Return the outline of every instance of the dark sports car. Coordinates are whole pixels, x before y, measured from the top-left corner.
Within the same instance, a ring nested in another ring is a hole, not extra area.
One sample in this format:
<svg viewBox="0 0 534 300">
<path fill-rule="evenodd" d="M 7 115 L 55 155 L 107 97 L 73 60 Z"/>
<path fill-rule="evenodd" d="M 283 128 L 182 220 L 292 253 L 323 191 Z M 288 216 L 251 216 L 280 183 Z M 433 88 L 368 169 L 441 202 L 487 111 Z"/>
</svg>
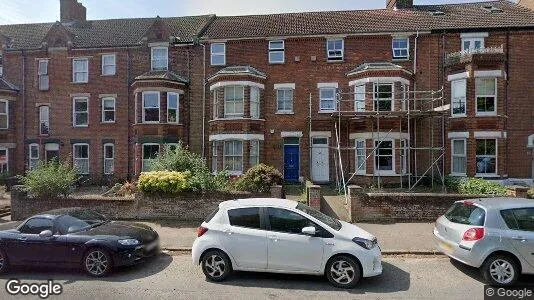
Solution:
<svg viewBox="0 0 534 300">
<path fill-rule="evenodd" d="M 101 277 L 110 273 L 115 267 L 135 264 L 148 257 L 156 255 L 159 251 L 159 238 L 158 233 L 148 226 L 138 223 L 111 221 L 99 213 L 81 208 L 69 208 L 50 211 L 28 218 L 15 229 L 0 231 L 0 273 L 5 273 L 10 265 L 34 265 L 55 266 L 59 265 L 80 267 L 91 276 Z"/>
</svg>

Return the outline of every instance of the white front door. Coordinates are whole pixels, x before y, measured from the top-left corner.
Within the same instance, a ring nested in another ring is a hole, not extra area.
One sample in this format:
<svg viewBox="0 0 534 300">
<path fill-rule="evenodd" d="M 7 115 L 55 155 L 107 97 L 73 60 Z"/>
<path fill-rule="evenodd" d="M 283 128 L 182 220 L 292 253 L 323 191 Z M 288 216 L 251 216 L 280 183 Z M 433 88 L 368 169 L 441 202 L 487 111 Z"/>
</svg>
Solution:
<svg viewBox="0 0 534 300">
<path fill-rule="evenodd" d="M 312 181 L 317 182 L 329 182 L 329 157 L 328 138 L 312 138 L 312 169 L 311 176 Z"/>
</svg>

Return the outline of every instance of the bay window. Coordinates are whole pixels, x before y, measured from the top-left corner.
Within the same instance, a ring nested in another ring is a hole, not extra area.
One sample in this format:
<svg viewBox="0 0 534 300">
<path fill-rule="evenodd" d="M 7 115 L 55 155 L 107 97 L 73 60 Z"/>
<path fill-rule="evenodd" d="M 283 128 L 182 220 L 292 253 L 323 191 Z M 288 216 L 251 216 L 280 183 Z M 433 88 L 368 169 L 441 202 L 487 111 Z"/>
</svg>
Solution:
<svg viewBox="0 0 534 300">
<path fill-rule="evenodd" d="M 39 144 L 30 144 L 29 147 L 29 170 L 33 170 L 34 169 L 39 165 L 40 157 L 39 153 L 40 148 Z"/>
<path fill-rule="evenodd" d="M 167 122 L 170 123 L 175 123 L 175 124 L 179 123 L 179 94 L 177 93 L 168 92 L 167 95 Z"/>
<path fill-rule="evenodd" d="M 142 171 L 145 172 L 151 171 L 153 162 L 156 160 L 160 151 L 160 144 L 147 143 L 142 145 Z"/>
<path fill-rule="evenodd" d="M 249 159 L 250 167 L 253 167 L 259 164 L 259 140 L 251 140 L 250 143 L 250 157 Z"/>
<path fill-rule="evenodd" d="M 260 89 L 257 87 L 250 87 L 250 117 L 253 119 L 259 119 L 260 117 Z"/>
<path fill-rule="evenodd" d="M 366 174 L 366 141 L 363 139 L 358 139 L 356 140 L 355 141 L 355 156 L 356 154 L 355 162 L 356 166 L 355 170 L 356 174 Z"/>
<path fill-rule="evenodd" d="M 224 169 L 234 175 L 238 174 L 242 174 L 243 170 L 243 141 L 237 140 L 230 140 L 224 142 L 223 165 Z"/>
<path fill-rule="evenodd" d="M 365 104 L 366 96 L 365 89 L 365 85 L 358 85 L 354 87 L 354 95 L 355 105 L 354 107 L 356 112 L 364 112 L 365 110 Z"/>
<path fill-rule="evenodd" d="M 476 139 L 476 175 L 497 175 L 497 139 Z"/>
<path fill-rule="evenodd" d="M 142 111 L 142 119 L 144 123 L 158 123 L 160 119 L 160 92 L 142 92 L 142 100 L 143 104 Z"/>
<path fill-rule="evenodd" d="M 8 149 L 6 148 L 0 148 L 0 174 L 8 173 L 9 169 L 9 156 Z"/>
<path fill-rule="evenodd" d="M 218 154 L 217 145 L 217 141 L 213 141 L 212 144 L 212 162 L 211 160 L 212 166 L 211 164 L 212 171 L 214 174 L 217 173 L 218 169 Z"/>
<path fill-rule="evenodd" d="M 0 129 L 8 129 L 9 127 L 9 102 L 6 100 L 0 100 Z"/>
<path fill-rule="evenodd" d="M 453 117 L 457 117 L 466 116 L 466 79 L 462 79 L 458 80 L 451 81 L 451 112 Z"/>
<path fill-rule="evenodd" d="M 225 103 L 224 104 L 224 110 L 225 118 L 239 118 L 243 117 L 244 112 L 243 108 L 244 104 L 244 86 L 226 86 L 224 90 Z"/>
<path fill-rule="evenodd" d="M 496 104 L 497 100 L 496 91 L 496 82 L 497 82 L 495 78 L 476 78 L 475 82 L 476 98 L 476 115 L 496 115 Z"/>
<path fill-rule="evenodd" d="M 394 159 L 393 144 L 393 140 L 383 140 L 381 141 L 375 140 L 375 149 L 376 147 L 375 156 L 375 172 L 379 172 L 390 173 L 394 172 Z"/>
<path fill-rule="evenodd" d="M 374 111 L 393 111 L 393 83 L 375 83 L 374 86 L 373 101 L 374 99 Z"/>
</svg>

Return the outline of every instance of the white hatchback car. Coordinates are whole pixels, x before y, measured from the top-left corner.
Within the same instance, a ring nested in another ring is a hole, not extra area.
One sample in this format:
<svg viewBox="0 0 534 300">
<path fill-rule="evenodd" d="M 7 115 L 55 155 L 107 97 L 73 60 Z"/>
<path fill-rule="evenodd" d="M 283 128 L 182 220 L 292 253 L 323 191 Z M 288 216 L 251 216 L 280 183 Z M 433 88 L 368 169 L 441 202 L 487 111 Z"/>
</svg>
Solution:
<svg viewBox="0 0 534 300">
<path fill-rule="evenodd" d="M 376 276 L 382 274 L 381 251 L 376 238 L 369 233 L 354 225 L 334 219 L 318 211 L 298 202 L 280 199 L 247 199 L 222 202 L 217 209 L 209 215 L 198 230 L 198 237 L 193 244 L 192 259 L 195 264 L 200 264 L 207 280 L 222 281 L 234 270 L 245 271 L 302 274 L 325 275 L 334 286 L 342 288 L 353 288 L 362 277 Z"/>
</svg>

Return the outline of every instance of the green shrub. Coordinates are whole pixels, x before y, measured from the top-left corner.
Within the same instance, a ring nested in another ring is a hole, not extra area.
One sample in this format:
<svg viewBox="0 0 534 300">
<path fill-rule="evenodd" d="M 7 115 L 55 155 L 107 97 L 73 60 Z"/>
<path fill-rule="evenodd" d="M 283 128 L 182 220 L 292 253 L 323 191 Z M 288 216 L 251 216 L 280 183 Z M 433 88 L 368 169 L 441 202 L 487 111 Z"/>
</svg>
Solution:
<svg viewBox="0 0 534 300">
<path fill-rule="evenodd" d="M 503 185 L 499 183 L 486 180 L 478 178 L 470 178 L 461 181 L 458 188 L 458 192 L 462 194 L 475 195 L 488 195 L 503 196 L 507 194 L 507 188 Z"/>
<path fill-rule="evenodd" d="M 283 178 L 282 174 L 276 169 L 274 167 L 263 164 L 259 164 L 250 169 L 241 177 L 236 181 L 235 186 L 237 190 L 245 191 L 254 192 L 266 193 L 270 191 L 270 186 L 282 184 Z"/>
<path fill-rule="evenodd" d="M 450 176 L 446 176 L 444 182 L 446 188 L 448 192 L 456 193 L 459 192 L 459 188 L 462 181 L 462 179 L 457 177 Z"/>
<path fill-rule="evenodd" d="M 40 198 L 51 198 L 60 196 L 67 197 L 72 191 L 74 186 L 79 178 L 75 169 L 71 164 L 59 162 L 58 160 L 53 160 L 54 161 L 40 163 L 35 169 L 31 170 L 24 176 L 20 177 L 23 189 L 31 195 Z"/>
<path fill-rule="evenodd" d="M 223 190 L 227 188 L 229 181 L 229 177 L 226 172 L 221 172 L 214 176 L 213 176 L 204 159 L 199 155 L 190 151 L 180 143 L 174 149 L 168 146 L 158 156 L 151 167 L 151 171 L 164 171 L 189 172 L 190 176 L 187 177 L 188 183 L 188 189 L 194 192 L 206 192 L 218 190 Z"/>
<path fill-rule="evenodd" d="M 188 182 L 189 172 L 163 171 L 154 171 L 152 172 L 144 172 L 139 176 L 138 183 L 138 187 L 142 192 L 149 193 L 176 194 L 185 191 L 189 189 Z"/>
<path fill-rule="evenodd" d="M 533 199 L 534 199 L 534 188 L 530 188 L 527 192 L 527 194 L 528 198 Z"/>
</svg>

